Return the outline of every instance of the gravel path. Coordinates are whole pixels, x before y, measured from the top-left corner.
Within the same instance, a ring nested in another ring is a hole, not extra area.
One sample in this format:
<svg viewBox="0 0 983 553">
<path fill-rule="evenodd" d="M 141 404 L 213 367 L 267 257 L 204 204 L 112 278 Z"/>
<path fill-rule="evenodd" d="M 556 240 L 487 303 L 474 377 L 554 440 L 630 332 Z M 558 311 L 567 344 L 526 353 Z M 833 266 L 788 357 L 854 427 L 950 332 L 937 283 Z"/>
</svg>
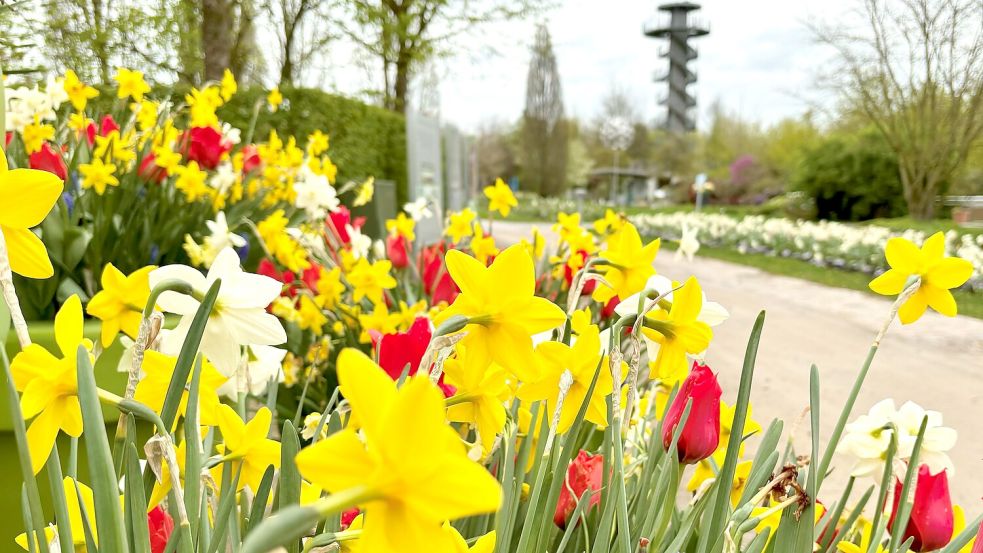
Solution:
<svg viewBox="0 0 983 553">
<path fill-rule="evenodd" d="M 821 375 L 821 434 L 827 439 L 876 332 L 889 312 L 891 300 L 861 292 L 829 287 L 798 279 L 773 275 L 754 268 L 698 257 L 689 263 L 669 251 L 662 251 L 654 263 L 658 271 L 680 281 L 694 274 L 709 298 L 724 305 L 731 313 L 730 319 L 716 329 L 706 360 L 720 376 L 725 401 L 734 402 L 748 334 L 760 309 L 768 312 L 759 349 L 752 396 L 754 418 L 764 426 L 773 418 L 784 419 L 786 436 L 792 433 L 799 452 L 809 452 L 809 423 L 802 416 L 809 403 L 809 367 L 815 362 Z M 956 466 L 956 474 L 949 477 L 953 500 L 967 507 L 968 517 L 983 510 L 980 499 L 983 494 L 983 416 L 983 320 L 960 316 L 948 318 L 931 311 L 916 323 L 905 328 L 895 321 L 881 346 L 853 412 L 851 420 L 881 399 L 892 397 L 898 405 L 911 399 L 925 408 L 942 411 L 944 424 L 957 430 L 960 438 L 950 454 Z M 503 246 L 528 235 L 533 224 L 496 222 L 493 233 Z M 839 456 L 833 460 L 835 469 L 821 498 L 828 504 L 837 499 L 829 493 L 844 484 L 852 460 Z M 858 482 L 856 498 L 869 483 Z M 549 224 L 538 224 L 539 229 L 549 236 Z"/>
</svg>

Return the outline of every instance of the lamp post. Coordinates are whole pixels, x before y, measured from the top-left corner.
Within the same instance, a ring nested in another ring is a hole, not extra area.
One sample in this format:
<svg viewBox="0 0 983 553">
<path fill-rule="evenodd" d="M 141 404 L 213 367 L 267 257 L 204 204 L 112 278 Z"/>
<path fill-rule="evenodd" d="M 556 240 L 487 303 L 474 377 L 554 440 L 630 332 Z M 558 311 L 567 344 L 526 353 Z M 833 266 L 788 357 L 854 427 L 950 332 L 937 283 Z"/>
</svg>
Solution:
<svg viewBox="0 0 983 553">
<path fill-rule="evenodd" d="M 630 121 L 626 118 L 622 116 L 614 116 L 603 123 L 600 130 L 602 142 L 609 148 L 613 149 L 613 164 L 611 188 L 609 195 L 610 201 L 614 202 L 618 191 L 619 181 L 618 183 L 619 160 L 620 152 L 627 149 L 630 143 L 633 132 L 633 127 Z"/>
</svg>

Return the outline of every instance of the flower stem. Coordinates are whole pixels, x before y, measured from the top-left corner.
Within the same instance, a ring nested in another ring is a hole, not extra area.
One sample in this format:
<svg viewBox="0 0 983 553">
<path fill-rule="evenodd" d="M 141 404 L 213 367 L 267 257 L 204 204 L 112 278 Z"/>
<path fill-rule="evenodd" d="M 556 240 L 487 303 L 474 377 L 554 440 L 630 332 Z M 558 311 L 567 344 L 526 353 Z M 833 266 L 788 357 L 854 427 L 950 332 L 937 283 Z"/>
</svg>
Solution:
<svg viewBox="0 0 983 553">
<path fill-rule="evenodd" d="M 17 297 L 13 281 L 13 276 L 11 267 L 9 261 L 9 255 L 7 246 L 2 231 L 0 231 L 0 286 L 2 290 L 3 297 L 8 307 L 10 314 L 12 323 L 22 350 L 31 344 L 31 340 L 26 322 Z"/>
</svg>

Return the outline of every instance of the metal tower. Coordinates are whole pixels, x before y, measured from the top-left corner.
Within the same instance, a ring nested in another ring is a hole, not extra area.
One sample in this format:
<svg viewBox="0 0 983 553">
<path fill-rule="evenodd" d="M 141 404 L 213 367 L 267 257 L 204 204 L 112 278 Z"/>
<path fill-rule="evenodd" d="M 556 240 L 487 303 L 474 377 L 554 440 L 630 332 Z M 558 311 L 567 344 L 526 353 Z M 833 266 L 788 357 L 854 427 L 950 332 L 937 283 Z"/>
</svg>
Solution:
<svg viewBox="0 0 983 553">
<path fill-rule="evenodd" d="M 663 16 L 653 25 L 646 26 L 643 33 L 648 37 L 669 39 L 668 49 L 663 49 L 660 55 L 669 59 L 669 68 L 667 74 L 657 77 L 657 81 L 668 81 L 668 95 L 660 102 L 667 106 L 666 128 L 673 132 L 690 131 L 695 129 L 695 121 L 690 112 L 696 104 L 695 98 L 688 93 L 687 86 L 697 81 L 696 73 L 687 68 L 687 63 L 698 56 L 696 49 L 689 45 L 689 39 L 709 35 L 709 26 L 704 22 L 690 17 L 689 12 L 700 9 L 698 4 L 687 2 L 676 2 L 659 5 L 659 11 L 668 12 L 668 16 Z"/>
</svg>

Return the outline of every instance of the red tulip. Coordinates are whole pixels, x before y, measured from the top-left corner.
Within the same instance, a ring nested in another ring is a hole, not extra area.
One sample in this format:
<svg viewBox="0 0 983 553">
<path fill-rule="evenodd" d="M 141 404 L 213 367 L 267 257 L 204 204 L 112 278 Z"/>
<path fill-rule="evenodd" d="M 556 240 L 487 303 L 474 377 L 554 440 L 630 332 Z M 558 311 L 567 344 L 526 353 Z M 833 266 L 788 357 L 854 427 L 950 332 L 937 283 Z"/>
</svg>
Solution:
<svg viewBox="0 0 983 553">
<path fill-rule="evenodd" d="M 349 225 L 356 229 L 360 229 L 365 221 L 365 217 L 358 217 L 352 220 L 350 211 L 346 206 L 342 205 L 335 211 L 329 213 L 329 218 L 326 222 L 329 227 L 333 227 L 334 232 L 343 245 L 349 244 L 351 239 L 346 227 Z"/>
<path fill-rule="evenodd" d="M 321 266 L 313 262 L 311 262 L 309 267 L 302 272 L 301 279 L 311 291 L 317 291 L 317 283 L 319 279 L 322 268 Z"/>
<path fill-rule="evenodd" d="M 971 553 L 983 553 L 983 522 L 981 522 L 972 548 Z"/>
<path fill-rule="evenodd" d="M 615 313 L 615 309 L 620 302 L 620 300 L 616 294 L 604 306 L 601 311 L 601 315 L 602 319 L 608 319 Z"/>
<path fill-rule="evenodd" d="M 170 536 L 173 530 L 174 524 L 173 520 L 170 515 L 159 506 L 157 506 L 147 514 L 150 539 L 150 544 L 152 553 L 164 553 Z"/>
<path fill-rule="evenodd" d="M 432 336 L 430 321 L 423 317 L 418 317 L 406 332 L 381 335 L 376 332 L 371 332 L 377 355 L 379 364 L 393 380 L 398 380 L 409 365 L 408 376 L 415 375 L 420 368 L 420 364 Z M 455 391 L 454 387 L 444 384 L 442 375 L 437 383 L 446 397 L 451 397 Z"/>
<path fill-rule="evenodd" d="M 603 477 L 603 454 L 592 455 L 581 449 L 575 459 L 570 462 L 566 475 L 566 479 L 561 490 L 553 520 L 558 527 L 564 530 L 581 496 L 590 488 L 591 492 L 587 510 L 599 504 Z"/>
<path fill-rule="evenodd" d="M 387 236 L 386 245 L 387 256 L 392 263 L 393 267 L 400 269 L 405 268 L 409 266 L 409 252 L 410 247 L 407 239 L 404 236 L 397 234 Z"/>
<path fill-rule="evenodd" d="M 447 246 L 441 241 L 422 250 L 420 254 L 420 270 L 426 294 L 430 295 L 432 304 L 436 305 L 442 302 L 452 303 L 461 291 L 449 274 L 444 263 L 444 254 Z"/>
<path fill-rule="evenodd" d="M 354 520 L 361 512 L 358 507 L 353 507 L 347 510 L 346 510 L 341 513 L 340 522 L 340 530 L 343 531 L 349 528 L 351 524 Z"/>
<path fill-rule="evenodd" d="M 107 114 L 102 118 L 100 125 L 99 136 L 107 136 L 111 132 L 116 131 L 120 131 L 120 126 L 117 124 L 112 116 Z"/>
<path fill-rule="evenodd" d="M 193 127 L 182 136 L 182 152 L 189 161 L 195 161 L 202 169 L 213 169 L 218 166 L 223 155 L 231 150 L 231 143 L 227 143 L 219 131 L 211 127 Z"/>
<path fill-rule="evenodd" d="M 280 294 L 284 296 L 295 297 L 297 293 L 295 282 L 295 277 L 294 273 L 288 270 L 280 272 L 270 260 L 264 258 L 258 265 L 256 273 L 265 276 L 275 279 L 287 287 Z"/>
<path fill-rule="evenodd" d="M 242 172 L 245 174 L 249 173 L 261 165 L 262 161 L 258 153 L 258 148 L 254 145 L 250 144 L 243 147 L 241 151 L 243 158 Z"/>
<path fill-rule="evenodd" d="M 913 502 L 908 523 L 902 536 L 902 541 L 914 536 L 911 548 L 915 552 L 932 551 L 944 547 L 952 538 L 954 526 L 954 518 L 946 471 L 942 470 L 934 476 L 926 463 L 919 467 Z M 893 509 L 889 523 L 892 533 L 903 485 L 900 480 L 896 480 Z"/>
<path fill-rule="evenodd" d="M 9 148 L 9 146 L 13 136 L 13 134 L 11 131 L 7 131 L 6 130 L 4 140 L 5 138 L 5 142 L 4 149 Z"/>
<path fill-rule="evenodd" d="M 167 177 L 167 173 L 165 169 L 156 165 L 156 156 L 151 152 L 146 155 L 142 160 L 137 171 L 138 176 L 148 182 L 159 184 L 163 182 Z"/>
<path fill-rule="evenodd" d="M 43 143 L 40 150 L 29 155 L 29 165 L 31 169 L 36 169 L 46 171 L 54 174 L 64 181 L 67 177 L 67 168 L 65 163 L 60 154 L 55 151 L 49 143 Z"/>
<path fill-rule="evenodd" d="M 683 383 L 668 410 L 663 424 L 662 435 L 664 447 L 669 448 L 675 431 L 690 399 L 692 404 L 687 420 L 677 443 L 679 459 L 682 463 L 693 464 L 708 457 L 718 448 L 720 433 L 720 400 L 722 391 L 716 377 L 708 366 L 694 362 L 692 370 Z"/>
<path fill-rule="evenodd" d="M 573 279 L 576 273 L 570 266 L 569 264 L 564 264 L 564 278 L 569 289 L 573 284 Z M 589 280 L 584 286 L 581 295 L 588 295 L 592 294 L 596 286 L 596 280 Z M 582 264 L 586 264 L 589 258 L 589 253 L 585 250 L 580 250 L 573 255 L 581 254 Z"/>
</svg>

